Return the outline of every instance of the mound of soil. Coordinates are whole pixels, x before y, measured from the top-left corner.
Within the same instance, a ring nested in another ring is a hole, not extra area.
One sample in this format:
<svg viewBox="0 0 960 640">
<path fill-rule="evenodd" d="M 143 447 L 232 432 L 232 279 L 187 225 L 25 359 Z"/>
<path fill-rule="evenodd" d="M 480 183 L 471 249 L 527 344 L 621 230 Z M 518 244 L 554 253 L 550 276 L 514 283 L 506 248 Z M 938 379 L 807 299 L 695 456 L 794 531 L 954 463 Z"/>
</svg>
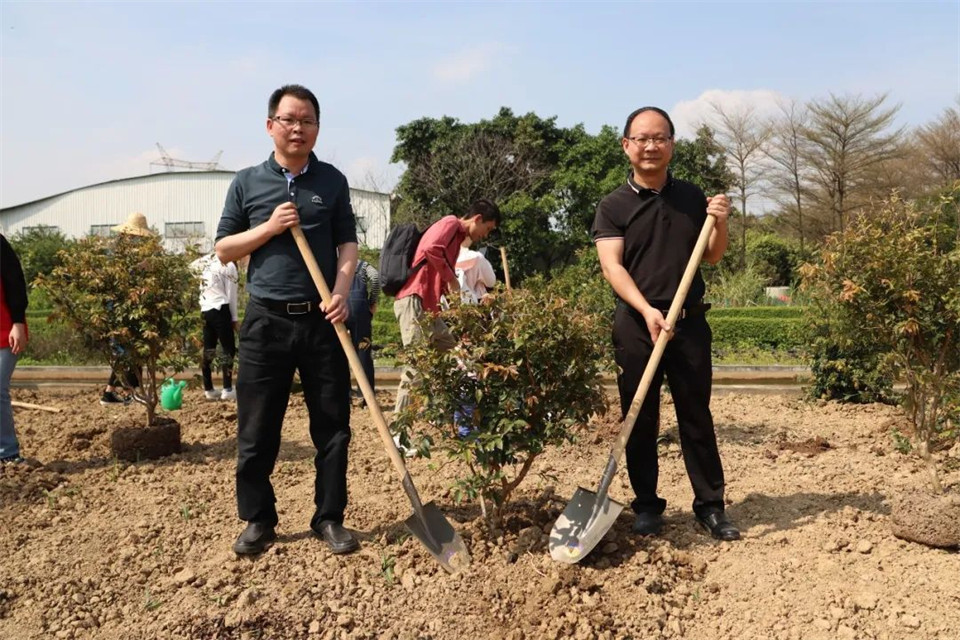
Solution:
<svg viewBox="0 0 960 640">
<path fill-rule="evenodd" d="M 895 496 L 892 502 L 891 523 L 893 534 L 899 538 L 935 547 L 950 548 L 960 548 L 960 493 L 943 495 L 936 495 L 927 491 L 913 490 L 903 492 Z"/>
</svg>

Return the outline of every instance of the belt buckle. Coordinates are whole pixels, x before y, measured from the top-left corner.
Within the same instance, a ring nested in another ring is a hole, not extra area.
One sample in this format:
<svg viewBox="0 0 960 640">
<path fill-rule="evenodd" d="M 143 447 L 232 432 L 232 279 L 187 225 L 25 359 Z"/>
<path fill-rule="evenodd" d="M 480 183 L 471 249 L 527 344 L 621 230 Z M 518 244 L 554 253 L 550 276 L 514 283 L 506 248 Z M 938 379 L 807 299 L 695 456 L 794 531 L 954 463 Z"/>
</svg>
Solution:
<svg viewBox="0 0 960 640">
<path fill-rule="evenodd" d="M 311 304 L 308 300 L 307 302 L 291 303 L 286 303 L 286 313 L 289 315 L 301 315 L 309 313 L 311 310 Z"/>
</svg>

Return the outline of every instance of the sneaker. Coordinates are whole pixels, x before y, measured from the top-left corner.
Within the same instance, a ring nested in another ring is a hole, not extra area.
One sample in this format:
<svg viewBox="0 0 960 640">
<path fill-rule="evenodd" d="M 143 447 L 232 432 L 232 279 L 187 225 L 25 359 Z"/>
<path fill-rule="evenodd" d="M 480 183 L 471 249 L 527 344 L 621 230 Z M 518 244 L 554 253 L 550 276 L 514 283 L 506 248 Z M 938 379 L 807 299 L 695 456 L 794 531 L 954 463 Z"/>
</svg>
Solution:
<svg viewBox="0 0 960 640">
<path fill-rule="evenodd" d="M 206 399 L 212 401 L 216 401 L 221 399 L 221 393 L 214 389 L 209 390 L 204 390 L 204 394 Z"/>
<path fill-rule="evenodd" d="M 232 388 L 230 389 L 224 388 L 219 398 L 224 401 L 236 401 L 236 391 Z"/>
<path fill-rule="evenodd" d="M 14 454 L 0 459 L 0 464 L 18 464 L 23 463 L 26 461 L 23 457 L 18 454 Z"/>
<path fill-rule="evenodd" d="M 122 397 L 115 392 L 111 391 L 110 392 L 104 391 L 101 396 L 100 401 L 101 406 L 123 406 L 127 405 L 131 402 L 131 398 L 127 397 Z"/>
</svg>

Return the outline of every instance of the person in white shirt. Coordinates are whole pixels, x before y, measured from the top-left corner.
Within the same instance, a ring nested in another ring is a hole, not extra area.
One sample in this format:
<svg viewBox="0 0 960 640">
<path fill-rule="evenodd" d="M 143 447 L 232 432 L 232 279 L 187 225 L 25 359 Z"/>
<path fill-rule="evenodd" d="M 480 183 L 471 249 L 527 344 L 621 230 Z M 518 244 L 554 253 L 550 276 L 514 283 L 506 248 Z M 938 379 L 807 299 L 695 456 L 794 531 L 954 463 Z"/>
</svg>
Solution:
<svg viewBox="0 0 960 640">
<path fill-rule="evenodd" d="M 486 295 L 488 289 L 496 285 L 496 276 L 492 266 L 483 253 L 470 249 L 473 240 L 468 236 L 462 243 L 455 270 L 460 287 L 461 297 L 464 304 L 476 304 Z M 467 437 L 473 429 L 472 422 L 473 413 L 475 406 L 466 400 L 454 414 L 454 420 L 458 433 L 461 438 Z"/>
<path fill-rule="evenodd" d="M 469 236 L 462 243 L 456 265 L 455 270 L 460 287 L 463 302 L 469 304 L 476 304 L 487 293 L 488 289 L 496 285 L 496 277 L 492 265 L 482 253 L 469 248 L 472 242 Z"/>
<path fill-rule="evenodd" d="M 203 356 L 201 369 L 205 395 L 208 400 L 236 400 L 236 394 L 232 382 L 232 371 L 236 350 L 234 333 L 238 327 L 237 297 L 238 293 L 238 272 L 236 263 L 222 264 L 214 252 L 193 262 L 191 266 L 201 274 L 200 301 L 201 312 L 203 319 Z M 212 377 L 212 365 L 216 355 L 216 349 L 218 341 L 223 351 L 222 360 L 223 391 L 218 393 L 214 387 Z"/>
</svg>

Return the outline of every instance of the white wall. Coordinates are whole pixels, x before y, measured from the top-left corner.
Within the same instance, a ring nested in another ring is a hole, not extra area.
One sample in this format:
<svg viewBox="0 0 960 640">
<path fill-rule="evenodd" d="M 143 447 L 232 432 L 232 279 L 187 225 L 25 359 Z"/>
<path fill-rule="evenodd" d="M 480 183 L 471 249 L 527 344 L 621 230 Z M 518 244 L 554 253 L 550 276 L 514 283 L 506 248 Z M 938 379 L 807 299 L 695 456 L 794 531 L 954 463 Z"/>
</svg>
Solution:
<svg viewBox="0 0 960 640">
<path fill-rule="evenodd" d="M 28 203 L 0 210 L 0 225 L 5 235 L 10 236 L 27 227 L 44 225 L 57 227 L 67 237 L 81 237 L 90 233 L 93 225 L 116 225 L 126 220 L 130 213 L 139 211 L 146 215 L 149 225 L 166 237 L 167 223 L 202 222 L 203 238 L 199 240 L 204 249 L 211 249 L 228 188 L 234 176 L 233 171 L 160 173 L 89 186 Z M 389 195 L 351 188 L 351 199 L 358 222 L 358 237 L 362 245 L 381 248 L 390 224 Z M 166 243 L 171 249 L 185 240 L 167 238 Z"/>
</svg>

